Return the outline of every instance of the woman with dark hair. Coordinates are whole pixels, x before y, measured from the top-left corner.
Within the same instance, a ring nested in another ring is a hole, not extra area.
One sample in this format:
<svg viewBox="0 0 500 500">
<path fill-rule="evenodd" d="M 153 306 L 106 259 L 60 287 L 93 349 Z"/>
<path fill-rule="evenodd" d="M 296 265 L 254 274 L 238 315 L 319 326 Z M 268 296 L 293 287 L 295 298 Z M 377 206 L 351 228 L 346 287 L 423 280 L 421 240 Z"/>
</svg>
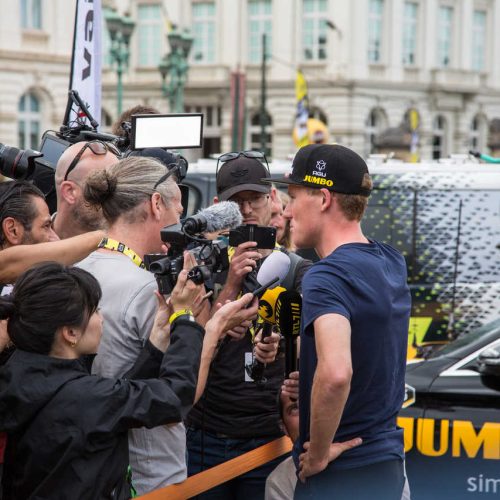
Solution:
<svg viewBox="0 0 500 500">
<path fill-rule="evenodd" d="M 204 330 L 189 313 L 189 307 L 199 292 L 198 287 L 187 279 L 187 270 L 181 271 L 168 307 L 162 299 L 152 332 L 135 364 L 123 379 L 108 379 L 89 374 L 92 355 L 97 352 L 102 330 L 102 322 L 98 310 L 101 291 L 97 280 L 85 270 L 48 263 L 29 270 L 18 279 L 10 296 L 0 298 L 0 319 L 8 319 L 8 334 L 16 349 L 4 366 L 0 367 L 0 432 L 7 432 L 7 446 L 2 486 L 3 500 L 32 498 L 85 499 L 127 499 L 132 495 L 127 477 L 128 453 L 127 431 L 131 428 L 150 427 L 181 421 L 193 403 L 196 387 Z M 205 337 L 216 341 L 227 330 L 256 315 L 257 305 L 247 308 L 253 297 L 248 294 L 239 300 L 222 306 L 205 326 Z"/>
</svg>

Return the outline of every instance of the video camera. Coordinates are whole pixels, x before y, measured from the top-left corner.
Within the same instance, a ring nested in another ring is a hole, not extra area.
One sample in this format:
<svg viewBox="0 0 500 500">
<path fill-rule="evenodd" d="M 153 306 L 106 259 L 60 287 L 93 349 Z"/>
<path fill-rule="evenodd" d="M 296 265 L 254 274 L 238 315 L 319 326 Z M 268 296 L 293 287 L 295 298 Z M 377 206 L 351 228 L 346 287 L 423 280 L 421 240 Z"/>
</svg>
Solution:
<svg viewBox="0 0 500 500">
<path fill-rule="evenodd" d="M 197 264 L 188 274 L 188 278 L 198 284 L 204 283 L 209 289 L 229 267 L 228 246 L 226 241 L 217 239 L 213 240 L 208 239 L 204 236 L 205 232 L 213 233 L 231 229 L 238 226 L 241 222 L 241 215 L 237 203 L 225 201 L 213 205 L 186 219 L 178 224 L 167 226 L 160 231 L 162 241 L 169 244 L 169 250 L 167 254 L 145 254 L 144 261 L 147 269 L 154 273 L 161 294 L 170 294 L 175 285 L 179 274 L 183 268 L 184 259 L 183 254 L 184 250 L 189 250 L 195 257 Z"/>
<path fill-rule="evenodd" d="M 148 148 L 192 148 L 201 147 L 203 123 L 202 114 L 142 115 L 133 115 L 131 121 L 121 124 L 125 132 L 123 137 L 97 132 L 98 125 L 76 90 L 70 90 L 63 123 L 58 132 L 47 130 L 43 135 L 39 151 L 28 149 L 24 150 L 9 146 L 0 143 L 0 174 L 10 178 L 31 180 L 44 194 L 51 213 L 56 210 L 57 203 L 54 178 L 57 162 L 68 146 L 79 142 L 96 140 L 113 143 L 126 157 L 133 151 Z M 187 173 L 187 161 L 179 155 L 172 153 L 180 165 L 179 172 Z M 72 109 L 76 110 L 77 119 L 70 123 L 70 117 Z M 86 118 L 90 126 L 85 123 Z"/>
</svg>

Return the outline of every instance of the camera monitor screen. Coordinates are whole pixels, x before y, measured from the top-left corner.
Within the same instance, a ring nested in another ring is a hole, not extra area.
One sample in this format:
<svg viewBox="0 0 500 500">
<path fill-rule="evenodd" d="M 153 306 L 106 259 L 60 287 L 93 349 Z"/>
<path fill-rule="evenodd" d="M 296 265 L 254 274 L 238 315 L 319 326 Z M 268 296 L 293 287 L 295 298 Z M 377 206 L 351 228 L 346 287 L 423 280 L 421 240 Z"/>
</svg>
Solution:
<svg viewBox="0 0 500 500">
<path fill-rule="evenodd" d="M 203 116 L 200 112 L 195 114 L 141 115 L 132 115 L 131 146 L 133 150 L 153 147 L 172 149 L 197 148 L 202 147 Z"/>
<path fill-rule="evenodd" d="M 71 143 L 54 135 L 46 133 L 43 137 L 40 149 L 40 152 L 43 153 L 43 158 L 38 160 L 45 165 L 55 169 L 57 163 L 59 159 L 62 154 L 71 144 Z"/>
</svg>

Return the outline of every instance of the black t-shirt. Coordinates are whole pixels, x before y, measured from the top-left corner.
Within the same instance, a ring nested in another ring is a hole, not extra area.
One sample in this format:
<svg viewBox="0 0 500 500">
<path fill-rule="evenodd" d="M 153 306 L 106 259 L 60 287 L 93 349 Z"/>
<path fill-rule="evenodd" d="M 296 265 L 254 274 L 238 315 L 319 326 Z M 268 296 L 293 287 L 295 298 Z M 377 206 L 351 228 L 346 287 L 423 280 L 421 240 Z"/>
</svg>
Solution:
<svg viewBox="0 0 500 500">
<path fill-rule="evenodd" d="M 205 391 L 199 402 L 191 411 L 187 420 L 187 424 L 210 432 L 222 434 L 236 438 L 275 436 L 281 435 L 277 402 L 277 395 L 284 378 L 285 365 L 284 354 L 280 353 L 274 362 L 266 366 L 264 373 L 266 380 L 265 384 L 256 384 L 248 375 L 245 365 L 251 364 L 253 347 L 251 333 L 247 332 L 244 339 L 237 341 L 227 341 L 223 343 L 211 365 Z M 295 273 L 294 289 L 300 292 L 302 277 L 312 264 L 308 261 L 302 260 L 289 271 Z"/>
</svg>

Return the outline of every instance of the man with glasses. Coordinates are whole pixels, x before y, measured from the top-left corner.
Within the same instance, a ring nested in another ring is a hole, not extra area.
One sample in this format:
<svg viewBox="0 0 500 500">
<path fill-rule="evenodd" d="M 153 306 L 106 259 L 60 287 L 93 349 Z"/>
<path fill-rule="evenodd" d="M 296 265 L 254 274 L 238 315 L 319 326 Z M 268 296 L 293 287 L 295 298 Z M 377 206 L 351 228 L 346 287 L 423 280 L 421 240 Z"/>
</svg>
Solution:
<svg viewBox="0 0 500 500">
<path fill-rule="evenodd" d="M 277 392 L 284 379 L 284 356 L 280 357 L 265 367 L 266 382 L 259 384 L 251 379 L 245 367 L 251 361 L 254 345 L 253 330 L 244 329 L 233 332 L 231 341 L 223 342 L 212 364 L 205 391 L 199 402 L 189 414 L 187 440 L 189 455 L 188 473 L 192 475 L 235 457 L 282 436 L 276 404 Z M 270 173 L 265 156 L 256 150 L 224 154 L 219 158 L 216 177 L 217 195 L 214 202 L 230 200 L 239 204 L 244 224 L 269 225 L 274 204 L 277 199 L 276 189 L 262 182 L 261 178 L 270 178 Z M 202 494 L 199 498 L 230 499 L 240 500 L 264 498 L 265 482 L 268 475 L 281 460 L 277 459 Z M 232 300 L 239 295 L 244 277 L 257 266 L 273 251 L 257 249 L 254 242 L 244 242 L 234 250 L 227 279 L 217 301 L 223 303 L 227 299 Z M 301 278 L 311 264 L 290 253 L 292 268 L 282 284 L 286 289 L 300 290 Z M 274 333 L 266 341 L 271 352 L 276 352 L 279 335 Z"/>
<path fill-rule="evenodd" d="M 86 179 L 91 172 L 104 169 L 118 161 L 120 157 L 120 151 L 110 142 L 97 141 L 79 142 L 67 148 L 61 156 L 57 164 L 55 178 L 57 201 L 57 212 L 53 221 L 53 227 L 58 236 L 62 239 L 92 231 L 105 228 L 106 224 L 100 209 L 90 207 L 85 201 L 83 195 Z"/>
</svg>

